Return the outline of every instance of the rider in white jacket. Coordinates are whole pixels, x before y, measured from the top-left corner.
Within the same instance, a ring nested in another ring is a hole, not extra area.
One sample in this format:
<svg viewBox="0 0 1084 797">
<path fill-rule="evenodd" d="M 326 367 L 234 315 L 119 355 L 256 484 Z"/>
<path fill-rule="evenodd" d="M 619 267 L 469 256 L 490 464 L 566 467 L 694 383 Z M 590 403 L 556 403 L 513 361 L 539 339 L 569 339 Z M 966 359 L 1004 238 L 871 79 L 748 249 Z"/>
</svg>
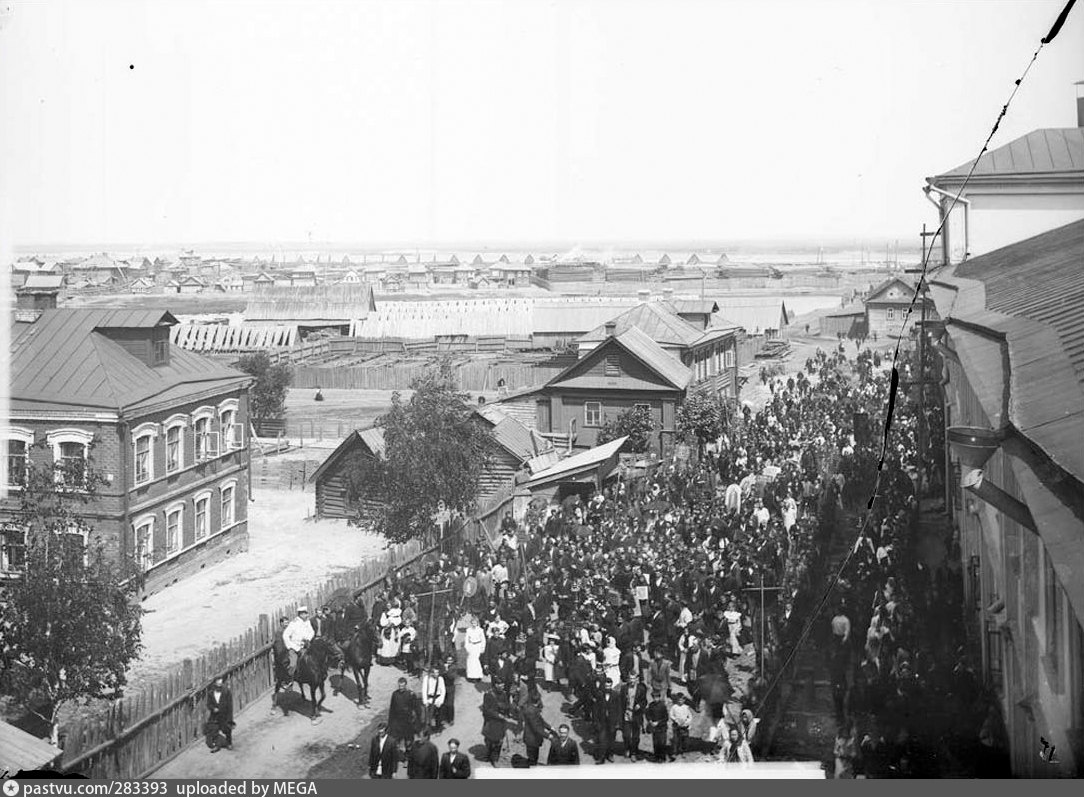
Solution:
<svg viewBox="0 0 1084 797">
<path fill-rule="evenodd" d="M 292 678 L 296 671 L 299 654 L 305 645 L 315 637 L 315 630 L 309 619 L 308 608 L 303 606 L 298 609 L 297 617 L 288 624 L 283 634 L 283 641 L 289 653 L 290 665 L 290 675 Z"/>
</svg>

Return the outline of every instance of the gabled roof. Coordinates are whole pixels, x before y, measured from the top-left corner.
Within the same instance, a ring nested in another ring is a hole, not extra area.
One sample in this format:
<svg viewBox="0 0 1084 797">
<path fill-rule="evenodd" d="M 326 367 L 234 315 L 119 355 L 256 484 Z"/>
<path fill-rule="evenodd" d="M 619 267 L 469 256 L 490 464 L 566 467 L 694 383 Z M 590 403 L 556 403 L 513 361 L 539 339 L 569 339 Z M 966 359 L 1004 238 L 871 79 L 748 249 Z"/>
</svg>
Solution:
<svg viewBox="0 0 1084 797">
<path fill-rule="evenodd" d="M 659 265 L 667 265 L 671 264 L 671 259 L 668 254 L 663 254 L 658 261 Z"/>
<path fill-rule="evenodd" d="M 480 254 L 477 254 L 472 261 L 472 265 L 484 265 L 485 263 Z"/>
<path fill-rule="evenodd" d="M 521 462 L 525 462 L 538 454 L 530 430 L 517 420 L 502 411 L 494 405 L 483 405 L 476 408 L 476 413 L 491 425 L 494 438 L 498 444 Z"/>
<path fill-rule="evenodd" d="M 901 278 L 893 277 L 884 281 L 872 290 L 865 300 L 865 304 L 881 302 L 908 304 L 910 303 L 915 293 L 915 287 Z M 889 289 L 897 285 L 904 289 L 905 298 L 899 299 L 893 299 L 881 298 Z"/>
<path fill-rule="evenodd" d="M 647 302 L 638 305 L 612 319 L 615 326 L 615 334 L 619 335 L 627 330 L 635 328 L 647 335 L 650 339 L 663 346 L 687 346 L 700 337 L 701 331 L 683 319 L 674 311 L 660 302 Z M 577 340 L 581 343 L 591 343 L 604 340 L 607 336 L 606 325 L 604 324 L 595 328 Z"/>
<path fill-rule="evenodd" d="M 311 475 L 309 481 L 316 482 L 333 466 L 341 460 L 345 454 L 359 442 L 374 456 L 382 458 L 385 454 L 384 428 L 376 426 L 361 430 L 355 430 L 348 434 L 341 443 L 337 446 Z"/>
<path fill-rule="evenodd" d="M 165 310 L 60 309 L 43 311 L 35 323 L 15 327 L 11 347 L 11 394 L 13 407 L 27 409 L 70 408 L 102 408 L 116 411 L 136 409 L 142 404 L 192 390 L 192 385 L 199 384 L 201 389 L 215 385 L 238 386 L 251 379 L 248 375 L 176 347 L 171 347 L 169 364 L 153 367 L 147 365 L 98 330 L 131 328 L 145 329 L 176 324 L 177 320 Z"/>
<path fill-rule="evenodd" d="M 605 356 L 606 352 L 614 347 L 625 350 L 674 389 L 685 390 L 692 379 L 692 371 L 636 327 L 631 327 L 624 332 L 605 339 L 591 351 L 550 380 L 546 386 L 560 385 L 570 387 L 595 388 L 615 388 L 622 389 L 635 387 L 650 388 L 650 385 L 639 384 L 642 380 L 599 378 L 587 376 L 573 376 L 574 372 L 586 369 L 589 364 Z"/>
<path fill-rule="evenodd" d="M 1078 178 L 1084 177 L 1084 127 L 1038 129 L 980 156 L 972 178 L 973 182 L 1065 176 Z M 976 161 L 972 160 L 939 175 L 927 178 L 928 182 L 939 184 L 961 182 Z"/>
</svg>

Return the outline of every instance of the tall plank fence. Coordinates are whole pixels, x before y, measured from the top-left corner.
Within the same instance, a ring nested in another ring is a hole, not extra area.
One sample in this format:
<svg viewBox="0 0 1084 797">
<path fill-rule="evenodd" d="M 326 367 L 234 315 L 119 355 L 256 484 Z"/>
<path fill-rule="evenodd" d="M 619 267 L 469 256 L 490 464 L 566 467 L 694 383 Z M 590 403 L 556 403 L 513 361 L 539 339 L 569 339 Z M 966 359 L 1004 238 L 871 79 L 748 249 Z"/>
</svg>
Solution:
<svg viewBox="0 0 1084 797">
<path fill-rule="evenodd" d="M 293 368 L 293 387 L 305 389 L 341 389 L 402 390 L 409 389 L 413 381 L 431 369 L 431 364 L 420 363 L 392 363 L 335 367 L 331 366 L 298 365 Z M 543 385 L 562 370 L 559 366 L 525 363 L 473 361 L 461 364 L 456 369 L 461 390 L 472 392 L 496 391 L 498 382 L 503 378 L 508 391 Z"/>
<path fill-rule="evenodd" d="M 234 695 L 235 712 L 266 696 L 273 687 L 271 645 L 279 617 L 295 617 L 298 605 L 324 605 L 338 592 L 364 589 L 364 598 L 370 604 L 385 577 L 393 570 L 420 569 L 427 555 L 439 550 L 439 544 L 424 548 L 416 539 L 408 543 L 391 547 L 383 559 L 373 559 L 347 573 L 331 578 L 313 592 L 269 615 L 261 615 L 258 623 L 243 634 L 194 660 L 187 659 L 171 673 L 119 700 L 98 716 L 75 720 L 61 730 L 63 753 L 61 768 L 67 772 L 79 772 L 95 779 L 131 779 L 145 777 L 186 749 L 188 745 L 202 739 L 206 712 L 204 705 L 207 692 L 218 675 L 227 678 Z"/>
</svg>

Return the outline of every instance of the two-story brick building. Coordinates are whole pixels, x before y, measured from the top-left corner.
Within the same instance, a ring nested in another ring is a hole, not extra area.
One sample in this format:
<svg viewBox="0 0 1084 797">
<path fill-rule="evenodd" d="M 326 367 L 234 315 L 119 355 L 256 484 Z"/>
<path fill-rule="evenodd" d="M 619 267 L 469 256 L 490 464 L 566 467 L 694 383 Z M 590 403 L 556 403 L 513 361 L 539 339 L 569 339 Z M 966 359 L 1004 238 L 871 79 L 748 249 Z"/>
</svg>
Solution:
<svg viewBox="0 0 1084 797">
<path fill-rule="evenodd" d="M 112 557 L 134 557 L 146 571 L 146 593 L 155 591 L 212 562 L 247 549 L 247 505 L 249 492 L 248 389 L 252 377 L 196 354 L 169 345 L 169 328 L 178 321 L 165 310 L 50 309 L 17 311 L 11 342 L 10 403 L 6 418 L 0 419 L 0 513 L 10 517 L 28 464 L 44 467 L 81 457 L 105 482 L 85 513 L 97 536 Z M 7 524 L 0 547 L 0 572 L 9 576 L 19 573 L 24 532 Z"/>
</svg>

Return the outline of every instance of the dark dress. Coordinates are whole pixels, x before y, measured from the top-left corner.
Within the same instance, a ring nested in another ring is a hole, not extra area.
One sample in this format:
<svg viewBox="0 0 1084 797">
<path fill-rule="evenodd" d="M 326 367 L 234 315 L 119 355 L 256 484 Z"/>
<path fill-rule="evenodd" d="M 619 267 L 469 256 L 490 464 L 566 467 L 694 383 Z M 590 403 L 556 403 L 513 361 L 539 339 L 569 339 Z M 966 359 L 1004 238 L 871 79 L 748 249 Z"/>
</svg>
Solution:
<svg viewBox="0 0 1084 797">
<path fill-rule="evenodd" d="M 417 720 L 417 696 L 409 690 L 396 690 L 391 697 L 388 716 L 388 733 L 397 740 L 403 739 L 412 740 L 415 731 Z"/>
</svg>

